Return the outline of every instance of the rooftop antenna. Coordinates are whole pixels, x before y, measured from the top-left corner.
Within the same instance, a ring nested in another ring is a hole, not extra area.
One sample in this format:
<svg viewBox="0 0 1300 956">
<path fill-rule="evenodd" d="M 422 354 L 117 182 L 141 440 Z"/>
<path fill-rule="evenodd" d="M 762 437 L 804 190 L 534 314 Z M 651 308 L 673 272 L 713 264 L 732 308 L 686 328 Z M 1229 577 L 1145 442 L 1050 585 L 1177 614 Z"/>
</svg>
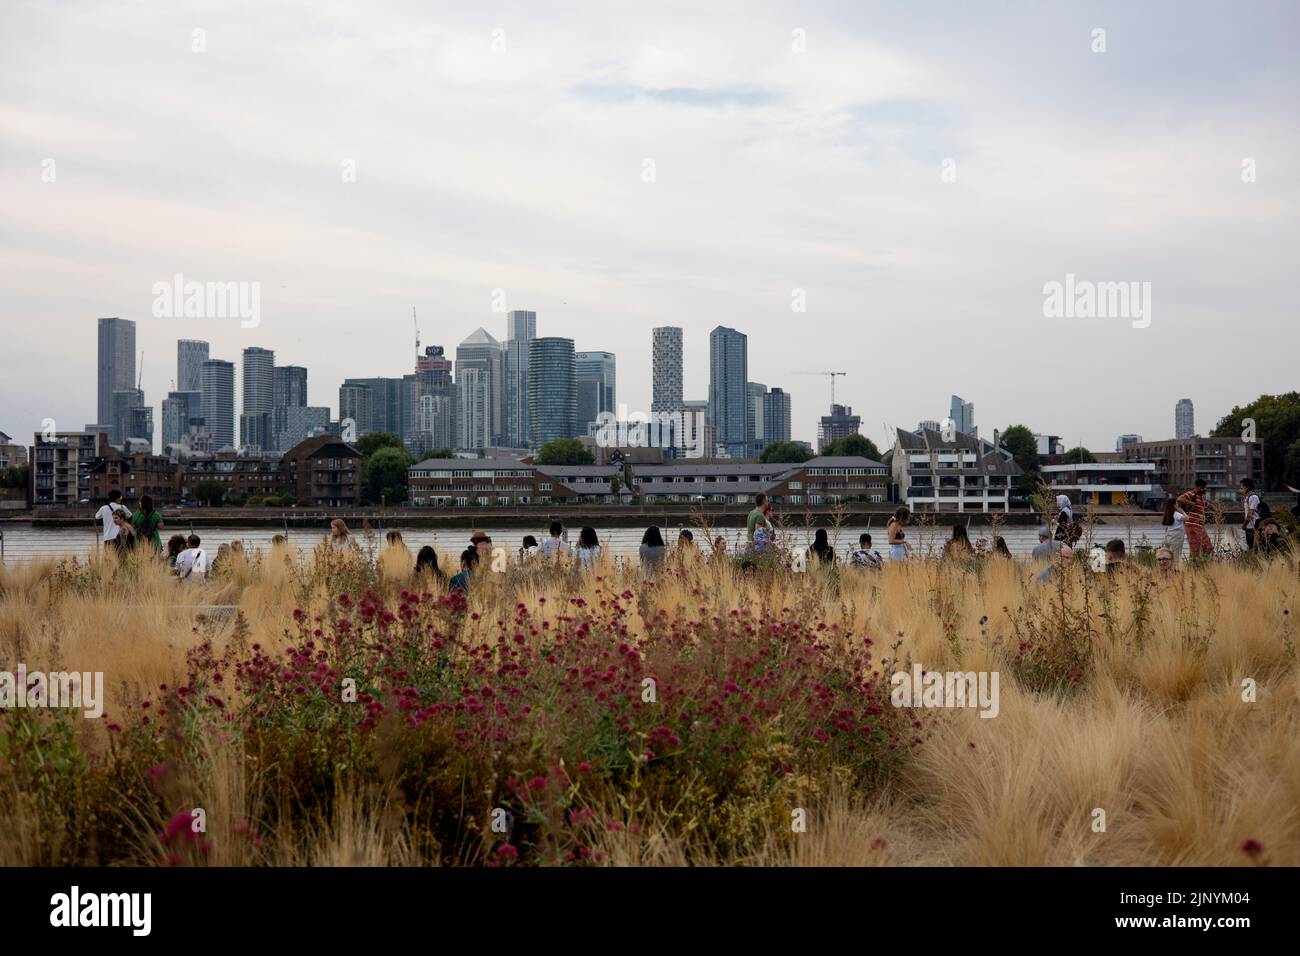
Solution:
<svg viewBox="0 0 1300 956">
<path fill-rule="evenodd" d="M 143 371 L 144 351 L 141 349 L 137 381 L 137 391 L 141 389 Z"/>
<path fill-rule="evenodd" d="M 415 332 L 415 352 L 418 358 L 420 352 L 420 336 L 418 324 L 418 319 L 416 313 L 416 309 L 413 305 L 412 310 L 413 321 Z"/>
</svg>

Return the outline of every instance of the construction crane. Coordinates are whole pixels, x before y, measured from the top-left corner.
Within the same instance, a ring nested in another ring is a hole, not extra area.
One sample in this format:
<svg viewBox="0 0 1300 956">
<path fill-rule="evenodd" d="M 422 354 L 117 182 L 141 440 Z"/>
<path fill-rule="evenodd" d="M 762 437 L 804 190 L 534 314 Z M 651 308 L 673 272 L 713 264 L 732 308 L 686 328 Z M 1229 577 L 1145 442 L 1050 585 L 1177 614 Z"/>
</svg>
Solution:
<svg viewBox="0 0 1300 956">
<path fill-rule="evenodd" d="M 794 374 L 805 375 L 822 375 L 830 377 L 831 399 L 832 408 L 835 404 L 835 376 L 846 376 L 848 373 L 837 371 L 817 371 L 815 372 L 808 371 L 804 372 L 797 372 Z"/>
</svg>

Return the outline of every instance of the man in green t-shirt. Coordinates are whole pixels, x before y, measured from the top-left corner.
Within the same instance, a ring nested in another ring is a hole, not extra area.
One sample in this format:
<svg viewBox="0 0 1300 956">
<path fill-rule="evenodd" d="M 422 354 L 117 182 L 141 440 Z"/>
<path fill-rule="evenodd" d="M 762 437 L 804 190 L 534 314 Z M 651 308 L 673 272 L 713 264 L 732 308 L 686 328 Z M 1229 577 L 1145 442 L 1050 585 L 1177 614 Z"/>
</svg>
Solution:
<svg viewBox="0 0 1300 956">
<path fill-rule="evenodd" d="M 746 526 L 748 542 L 752 550 L 754 536 L 756 528 L 760 523 L 770 526 L 764 508 L 766 501 L 766 495 L 758 492 L 755 496 L 755 507 L 747 517 Z"/>
</svg>

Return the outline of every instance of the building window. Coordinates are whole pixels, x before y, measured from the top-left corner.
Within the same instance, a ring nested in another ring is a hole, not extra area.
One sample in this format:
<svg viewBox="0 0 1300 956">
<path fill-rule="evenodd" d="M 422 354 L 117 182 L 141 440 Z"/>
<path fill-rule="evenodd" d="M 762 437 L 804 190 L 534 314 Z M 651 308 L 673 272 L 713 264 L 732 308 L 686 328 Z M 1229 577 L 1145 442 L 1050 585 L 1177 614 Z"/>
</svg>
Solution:
<svg viewBox="0 0 1300 956">
<path fill-rule="evenodd" d="M 552 483 L 539 483 L 539 490 L 544 492 L 552 490 Z"/>
</svg>

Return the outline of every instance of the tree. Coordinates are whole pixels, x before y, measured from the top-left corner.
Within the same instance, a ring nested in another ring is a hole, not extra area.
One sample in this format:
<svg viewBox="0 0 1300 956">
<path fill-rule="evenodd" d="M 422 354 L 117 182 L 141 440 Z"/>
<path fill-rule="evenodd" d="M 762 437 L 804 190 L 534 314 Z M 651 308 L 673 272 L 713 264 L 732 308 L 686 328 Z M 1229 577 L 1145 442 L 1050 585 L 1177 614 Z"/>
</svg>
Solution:
<svg viewBox="0 0 1300 956">
<path fill-rule="evenodd" d="M 578 439 L 567 438 L 553 440 L 542 447 L 535 460 L 538 465 L 590 465 L 596 463 L 593 456 Z"/>
<path fill-rule="evenodd" d="M 1253 440 L 1263 442 L 1265 480 L 1267 489 L 1280 490 L 1284 482 L 1296 488 L 1300 476 L 1288 462 L 1291 447 L 1300 437 L 1300 391 L 1277 395 L 1263 395 L 1244 407 L 1235 407 L 1222 419 L 1211 433 L 1213 437 L 1227 437 L 1247 440 L 1248 430 L 1243 419 L 1252 419 L 1254 424 Z"/>
<path fill-rule="evenodd" d="M 450 459 L 455 457 L 454 451 L 449 448 L 443 447 L 426 451 L 418 456 L 418 460 L 422 461 L 429 459 Z"/>
<path fill-rule="evenodd" d="M 1290 487 L 1300 487 L 1300 439 L 1297 439 L 1288 447 L 1284 461 L 1283 483 Z"/>
<path fill-rule="evenodd" d="M 1085 447 L 1081 446 L 1077 446 L 1067 451 L 1062 460 L 1066 464 L 1087 464 L 1096 462 L 1096 457 Z"/>
<path fill-rule="evenodd" d="M 878 448 L 872 440 L 860 434 L 852 434 L 833 441 L 824 451 L 823 455 L 830 456 L 862 457 L 875 461 L 879 461 L 881 456 Z"/>
<path fill-rule="evenodd" d="M 1008 427 L 1000 436 L 1001 447 L 1012 454 L 1013 459 L 1022 472 L 1021 487 L 1035 489 L 1040 479 L 1040 468 L 1037 447 L 1037 441 L 1029 428 L 1021 423 Z"/>
<path fill-rule="evenodd" d="M 760 456 L 760 463 L 803 463 L 814 457 L 804 445 L 796 442 L 778 442 L 766 446 Z"/>
<path fill-rule="evenodd" d="M 403 448 L 380 447 L 363 462 L 363 482 L 367 495 L 372 502 L 400 503 L 405 501 L 407 496 L 407 469 L 415 463 L 415 459 Z"/>
<path fill-rule="evenodd" d="M 191 487 L 191 494 L 193 498 L 203 504 L 213 507 L 220 507 L 223 502 L 225 488 L 222 482 L 211 479 L 205 479 L 197 482 Z"/>
<path fill-rule="evenodd" d="M 390 447 L 400 449 L 404 448 L 402 440 L 395 434 L 384 432 L 371 432 L 361 437 L 353 445 L 362 456 L 363 460 L 368 459 L 380 449 Z"/>
</svg>

